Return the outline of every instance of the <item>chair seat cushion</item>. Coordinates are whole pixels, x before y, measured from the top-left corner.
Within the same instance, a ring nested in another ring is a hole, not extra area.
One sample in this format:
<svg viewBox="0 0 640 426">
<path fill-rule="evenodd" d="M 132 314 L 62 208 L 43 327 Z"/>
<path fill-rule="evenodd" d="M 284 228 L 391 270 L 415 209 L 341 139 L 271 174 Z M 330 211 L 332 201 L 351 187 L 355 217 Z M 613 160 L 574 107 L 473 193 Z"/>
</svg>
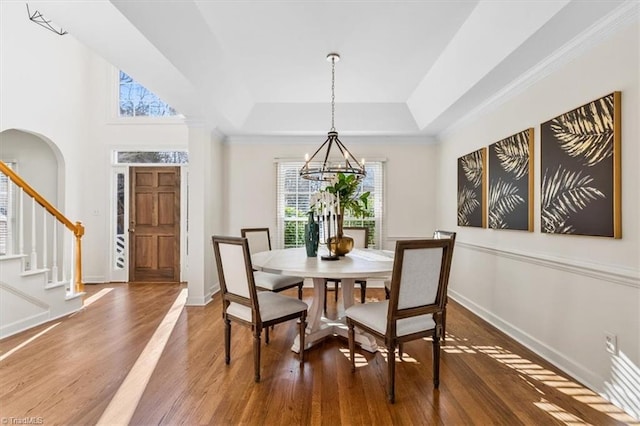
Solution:
<svg viewBox="0 0 640 426">
<path fill-rule="evenodd" d="M 260 315 L 263 322 L 283 317 L 300 312 L 306 311 L 309 307 L 306 303 L 297 299 L 268 291 L 258 292 L 258 302 L 260 310 Z M 232 302 L 227 309 L 227 313 L 234 316 L 242 319 L 248 322 L 252 322 L 251 308 Z"/>
<path fill-rule="evenodd" d="M 292 286 L 303 281 L 303 278 L 299 277 L 276 274 L 268 273 L 260 271 L 254 271 L 254 278 L 256 286 L 271 291 L 275 291 Z"/>
<path fill-rule="evenodd" d="M 389 300 L 385 301 L 354 305 L 347 309 L 345 313 L 347 317 L 349 317 L 381 334 L 385 334 L 387 329 L 387 315 L 389 307 Z M 430 314 L 402 319 L 397 321 L 397 336 L 402 336 L 435 328 L 435 322 Z"/>
</svg>

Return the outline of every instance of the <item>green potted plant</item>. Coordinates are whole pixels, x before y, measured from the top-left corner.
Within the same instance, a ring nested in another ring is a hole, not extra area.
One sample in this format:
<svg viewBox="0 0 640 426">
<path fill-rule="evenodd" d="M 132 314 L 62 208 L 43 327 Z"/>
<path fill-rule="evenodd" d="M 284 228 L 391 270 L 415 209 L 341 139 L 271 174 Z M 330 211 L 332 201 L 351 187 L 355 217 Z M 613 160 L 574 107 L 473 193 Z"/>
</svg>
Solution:
<svg viewBox="0 0 640 426">
<path fill-rule="evenodd" d="M 370 214 L 367 209 L 370 192 L 359 193 L 359 186 L 360 182 L 355 175 L 351 174 L 338 173 L 325 188 L 320 191 L 312 202 L 312 208 L 316 208 L 320 216 L 329 216 L 327 220 L 331 221 L 333 215 L 335 216 L 336 226 L 335 237 L 330 237 L 327 242 L 331 252 L 339 255 L 343 255 L 349 252 L 353 247 L 353 238 L 344 235 L 343 230 L 345 211 L 349 212 L 355 217 L 366 217 Z"/>
</svg>

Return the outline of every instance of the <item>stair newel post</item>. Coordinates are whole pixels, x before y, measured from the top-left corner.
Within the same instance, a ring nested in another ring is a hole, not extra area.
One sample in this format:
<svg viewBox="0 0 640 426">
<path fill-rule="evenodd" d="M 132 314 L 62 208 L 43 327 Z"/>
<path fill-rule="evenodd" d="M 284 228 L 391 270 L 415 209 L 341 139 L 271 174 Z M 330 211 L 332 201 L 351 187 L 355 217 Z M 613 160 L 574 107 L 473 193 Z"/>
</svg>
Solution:
<svg viewBox="0 0 640 426">
<path fill-rule="evenodd" d="M 84 227 L 78 220 L 75 224 L 75 229 L 74 233 L 75 237 L 75 272 L 74 276 L 75 290 L 76 294 L 84 291 L 84 285 L 82 281 L 81 254 L 81 239 L 84 234 Z"/>
<path fill-rule="evenodd" d="M 31 218 L 31 245 L 30 266 L 30 270 L 33 270 L 37 269 L 37 258 L 36 243 L 37 245 L 36 236 L 36 219 L 35 217 L 36 211 L 35 207 L 36 203 L 35 199 L 32 199 Z"/>
</svg>

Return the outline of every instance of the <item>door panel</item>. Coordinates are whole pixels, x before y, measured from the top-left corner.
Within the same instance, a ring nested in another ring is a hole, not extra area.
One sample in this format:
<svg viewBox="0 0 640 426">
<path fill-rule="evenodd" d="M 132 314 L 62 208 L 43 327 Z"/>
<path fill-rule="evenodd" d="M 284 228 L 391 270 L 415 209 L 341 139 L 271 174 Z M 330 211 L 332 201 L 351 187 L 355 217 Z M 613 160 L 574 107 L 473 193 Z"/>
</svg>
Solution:
<svg viewBox="0 0 640 426">
<path fill-rule="evenodd" d="M 130 217 L 134 218 L 130 224 L 130 281 L 152 281 L 175 282 L 179 281 L 180 231 L 180 167 L 136 167 L 131 169 L 131 200 L 132 198 Z"/>
</svg>

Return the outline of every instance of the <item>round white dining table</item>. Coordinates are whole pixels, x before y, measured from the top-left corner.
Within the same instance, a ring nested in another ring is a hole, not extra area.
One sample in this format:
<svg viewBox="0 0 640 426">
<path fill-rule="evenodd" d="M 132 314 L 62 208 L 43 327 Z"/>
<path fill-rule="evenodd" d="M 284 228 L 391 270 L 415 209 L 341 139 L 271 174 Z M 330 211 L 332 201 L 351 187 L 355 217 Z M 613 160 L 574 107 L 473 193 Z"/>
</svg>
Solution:
<svg viewBox="0 0 640 426">
<path fill-rule="evenodd" d="M 305 247 L 260 252 L 252 254 L 252 263 L 254 268 L 265 272 L 309 278 L 313 279 L 314 292 L 311 306 L 308 311 L 305 343 L 306 349 L 327 337 L 339 335 L 347 338 L 347 328 L 343 317 L 344 310 L 354 304 L 353 291 L 355 279 L 362 279 L 391 276 L 394 252 L 390 251 L 370 249 L 353 249 L 350 253 L 335 260 L 324 260 L 320 257 L 327 252 L 321 248 L 317 257 L 307 257 Z M 343 296 L 338 307 L 338 319 L 332 320 L 323 316 L 325 278 L 336 278 L 341 280 Z M 356 342 L 365 350 L 372 352 L 377 351 L 377 343 L 371 335 L 356 331 Z M 292 351 L 299 352 L 299 336 L 297 336 L 292 347 Z"/>
</svg>

